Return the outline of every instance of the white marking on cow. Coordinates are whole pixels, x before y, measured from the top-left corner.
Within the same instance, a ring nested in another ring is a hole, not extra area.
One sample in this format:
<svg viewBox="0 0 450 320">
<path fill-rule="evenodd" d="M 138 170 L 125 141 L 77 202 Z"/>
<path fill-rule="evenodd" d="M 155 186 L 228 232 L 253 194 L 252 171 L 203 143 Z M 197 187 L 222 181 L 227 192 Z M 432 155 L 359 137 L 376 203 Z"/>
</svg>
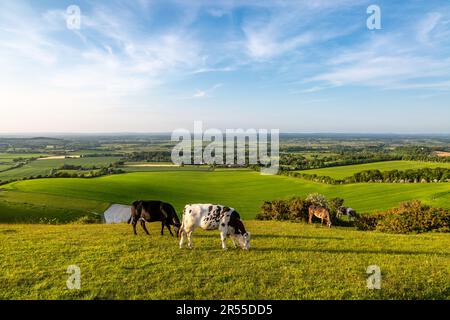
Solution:
<svg viewBox="0 0 450 320">
<path fill-rule="evenodd" d="M 182 225 L 180 229 L 181 237 L 179 245 L 182 248 L 187 237 L 188 243 L 188 247 L 192 249 L 192 234 L 195 229 L 199 227 L 205 230 L 219 230 L 223 250 L 227 250 L 225 241 L 229 234 L 236 248 L 238 243 L 243 249 L 249 249 L 250 245 L 250 233 L 246 232 L 242 235 L 238 229 L 234 226 L 230 226 L 229 224 L 232 214 L 236 210 L 233 208 L 229 208 L 222 205 L 206 204 L 195 204 L 191 205 L 185 205 L 183 212 Z"/>
</svg>

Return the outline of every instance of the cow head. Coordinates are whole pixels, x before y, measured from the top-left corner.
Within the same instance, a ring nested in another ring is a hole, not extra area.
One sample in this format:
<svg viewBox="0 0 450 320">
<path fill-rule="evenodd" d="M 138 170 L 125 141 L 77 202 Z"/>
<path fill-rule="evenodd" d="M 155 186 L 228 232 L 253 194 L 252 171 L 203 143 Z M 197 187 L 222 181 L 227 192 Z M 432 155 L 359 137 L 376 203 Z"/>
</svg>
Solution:
<svg viewBox="0 0 450 320">
<path fill-rule="evenodd" d="M 178 222 L 174 222 L 174 231 L 175 233 L 179 238 L 180 234 L 180 230 L 181 232 L 180 228 L 181 224 Z"/>
<path fill-rule="evenodd" d="M 247 232 L 243 234 L 241 238 L 241 248 L 245 250 L 249 250 L 250 248 L 250 244 L 251 234 L 248 232 Z"/>
</svg>

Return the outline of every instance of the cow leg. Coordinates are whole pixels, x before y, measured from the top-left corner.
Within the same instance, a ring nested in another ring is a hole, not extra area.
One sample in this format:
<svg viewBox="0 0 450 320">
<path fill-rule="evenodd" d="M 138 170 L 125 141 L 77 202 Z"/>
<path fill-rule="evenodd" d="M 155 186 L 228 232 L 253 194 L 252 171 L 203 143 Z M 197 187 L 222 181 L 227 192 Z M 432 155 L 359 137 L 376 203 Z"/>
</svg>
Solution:
<svg viewBox="0 0 450 320">
<path fill-rule="evenodd" d="M 140 222 L 141 224 L 141 226 L 144 230 L 147 235 L 149 235 L 149 233 L 147 229 L 145 224 L 145 220 L 142 219 Z"/>
<path fill-rule="evenodd" d="M 184 230 L 181 230 L 181 238 L 179 244 L 180 250 L 183 246 L 185 241 L 186 233 Z"/>
<path fill-rule="evenodd" d="M 137 221 L 135 220 L 133 220 L 132 224 L 134 235 L 137 235 L 136 227 Z"/>
<path fill-rule="evenodd" d="M 226 243 L 226 239 L 227 235 L 226 232 L 222 232 L 220 233 L 222 248 L 223 250 L 227 250 Z"/>
<path fill-rule="evenodd" d="M 166 226 L 169 231 L 169 232 L 173 238 L 174 235 L 171 229 L 169 224 L 166 224 Z"/>
<path fill-rule="evenodd" d="M 193 231 L 189 231 L 187 235 L 188 237 L 188 245 L 189 249 L 192 249 L 193 248 L 192 241 L 192 235 Z"/>
<path fill-rule="evenodd" d="M 235 249 L 238 247 L 236 241 L 236 236 L 234 235 L 232 235 L 231 238 Z"/>
<path fill-rule="evenodd" d="M 219 227 L 221 240 L 222 248 L 222 249 L 226 250 L 227 249 L 225 241 L 226 241 L 227 235 L 227 228 L 225 226 L 221 226 Z"/>
<path fill-rule="evenodd" d="M 164 221 L 162 222 L 161 231 L 161 236 L 163 236 L 164 225 Z"/>
</svg>

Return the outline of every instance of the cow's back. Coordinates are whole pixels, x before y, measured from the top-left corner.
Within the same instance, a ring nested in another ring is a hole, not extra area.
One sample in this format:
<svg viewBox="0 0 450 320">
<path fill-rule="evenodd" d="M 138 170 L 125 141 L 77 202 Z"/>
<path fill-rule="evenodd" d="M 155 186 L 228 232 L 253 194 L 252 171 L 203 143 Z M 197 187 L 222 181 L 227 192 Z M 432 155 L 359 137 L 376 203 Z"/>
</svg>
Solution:
<svg viewBox="0 0 450 320">
<path fill-rule="evenodd" d="M 141 216 L 144 217 L 146 221 L 150 222 L 157 221 L 161 221 L 162 215 L 163 215 L 161 211 L 161 206 L 164 202 L 157 200 L 151 200 L 147 201 L 142 201 L 140 202 L 141 212 Z"/>
<path fill-rule="evenodd" d="M 217 229 L 220 223 L 221 216 L 220 215 L 224 207 L 225 206 L 220 205 L 208 204 L 193 204 L 189 205 L 186 205 L 183 212 L 183 221 L 184 225 L 190 229 L 193 227 L 200 227 L 205 230 L 212 230 Z"/>
</svg>

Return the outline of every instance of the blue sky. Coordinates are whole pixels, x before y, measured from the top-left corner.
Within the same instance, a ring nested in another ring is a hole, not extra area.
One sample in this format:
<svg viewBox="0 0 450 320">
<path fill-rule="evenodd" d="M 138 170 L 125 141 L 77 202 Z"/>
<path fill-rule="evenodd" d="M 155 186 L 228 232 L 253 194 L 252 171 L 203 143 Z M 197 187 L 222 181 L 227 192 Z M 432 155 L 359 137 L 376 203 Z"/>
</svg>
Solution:
<svg viewBox="0 0 450 320">
<path fill-rule="evenodd" d="M 167 132 L 179 128 L 192 128 L 194 120 L 203 121 L 206 128 L 275 128 L 285 132 L 337 132 L 450 133 L 450 3 L 446 1 L 371 1 L 349 0 L 285 1 L 146 1 L 37 1 L 5 0 L 0 2 L 0 132 Z M 369 30 L 366 25 L 368 5 L 380 5 L 382 30 Z M 67 8 L 76 4 L 81 10 L 81 29 L 73 30 L 66 28 Z"/>
</svg>

